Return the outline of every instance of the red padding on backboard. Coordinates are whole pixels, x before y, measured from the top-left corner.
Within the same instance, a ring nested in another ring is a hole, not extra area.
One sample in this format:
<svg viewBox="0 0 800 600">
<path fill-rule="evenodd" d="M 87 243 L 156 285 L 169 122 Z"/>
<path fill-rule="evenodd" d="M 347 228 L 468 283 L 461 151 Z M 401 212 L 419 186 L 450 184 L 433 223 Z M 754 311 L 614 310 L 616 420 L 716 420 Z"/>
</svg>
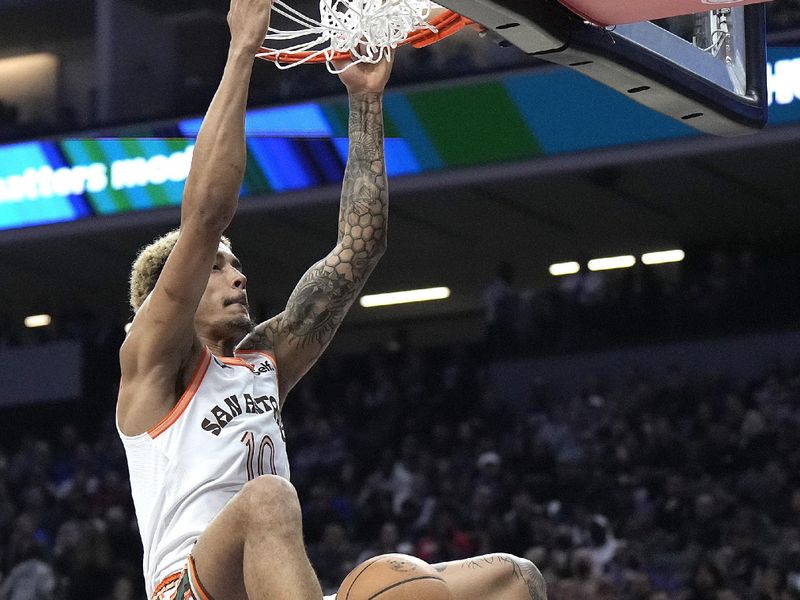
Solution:
<svg viewBox="0 0 800 600">
<path fill-rule="evenodd" d="M 586 20 L 598 25 L 607 26 L 646 21 L 682 15 L 699 13 L 721 8 L 736 7 L 745 5 L 765 2 L 770 0 L 558 0 L 568 9 Z"/>
</svg>

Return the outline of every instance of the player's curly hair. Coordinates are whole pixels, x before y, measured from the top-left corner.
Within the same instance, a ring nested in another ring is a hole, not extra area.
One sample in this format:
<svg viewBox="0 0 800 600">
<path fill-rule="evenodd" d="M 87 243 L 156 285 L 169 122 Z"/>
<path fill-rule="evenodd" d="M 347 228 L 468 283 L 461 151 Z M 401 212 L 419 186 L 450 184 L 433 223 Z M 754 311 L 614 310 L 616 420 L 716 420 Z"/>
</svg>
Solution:
<svg viewBox="0 0 800 600">
<path fill-rule="evenodd" d="M 134 313 L 138 310 L 155 286 L 167 259 L 178 239 L 180 230 L 175 228 L 141 249 L 132 266 L 130 281 L 129 301 Z M 231 250 L 231 241 L 223 235 L 220 241 Z"/>
</svg>

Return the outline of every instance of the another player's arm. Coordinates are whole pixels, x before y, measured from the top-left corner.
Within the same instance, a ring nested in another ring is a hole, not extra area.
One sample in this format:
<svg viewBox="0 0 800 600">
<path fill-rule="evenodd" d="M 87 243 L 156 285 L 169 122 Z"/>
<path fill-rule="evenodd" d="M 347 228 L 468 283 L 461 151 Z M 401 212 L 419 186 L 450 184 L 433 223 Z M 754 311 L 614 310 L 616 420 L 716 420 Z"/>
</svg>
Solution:
<svg viewBox="0 0 800 600">
<path fill-rule="evenodd" d="M 244 125 L 247 98 L 255 51 L 262 41 L 268 26 L 272 0 L 232 0 L 228 20 L 231 32 L 231 42 L 222 80 L 208 110 L 198 135 L 182 200 L 179 238 L 166 262 L 152 293 L 137 312 L 129 335 L 122 347 L 120 356 L 124 382 L 141 374 L 172 378 L 199 345 L 193 326 L 195 312 L 206 287 L 222 233 L 230 223 L 235 213 L 246 160 Z M 135 423 L 133 429 L 147 428 L 146 424 Z"/>
<path fill-rule="evenodd" d="M 327 346 L 385 250 L 388 213 L 388 193 L 384 151 L 384 133 L 382 103 L 383 91 L 391 69 L 390 63 L 384 62 L 377 65 L 355 65 L 340 76 L 349 90 L 349 150 L 341 197 L 337 244 L 327 256 L 309 269 L 301 279 L 290 297 L 284 312 L 257 327 L 241 344 L 241 348 L 271 348 L 275 353 L 279 367 L 281 400 L 313 365 Z"/>
</svg>

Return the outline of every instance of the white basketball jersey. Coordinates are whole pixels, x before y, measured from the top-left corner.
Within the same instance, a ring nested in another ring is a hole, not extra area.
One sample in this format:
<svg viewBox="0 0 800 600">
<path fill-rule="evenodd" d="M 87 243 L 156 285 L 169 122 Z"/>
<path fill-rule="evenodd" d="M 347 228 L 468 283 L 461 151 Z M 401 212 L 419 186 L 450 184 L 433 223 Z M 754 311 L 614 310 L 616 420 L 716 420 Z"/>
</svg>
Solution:
<svg viewBox="0 0 800 600">
<path fill-rule="evenodd" d="M 131 438 L 119 432 L 127 455 L 133 499 L 144 548 L 143 566 L 148 597 L 164 577 L 182 568 L 194 543 L 216 515 L 247 481 L 260 475 L 273 474 L 289 479 L 289 469 L 284 433 L 280 414 L 276 362 L 272 355 L 257 352 L 237 353 L 235 358 L 216 357 L 206 348 L 188 388 L 167 416 L 148 432 Z"/>
</svg>

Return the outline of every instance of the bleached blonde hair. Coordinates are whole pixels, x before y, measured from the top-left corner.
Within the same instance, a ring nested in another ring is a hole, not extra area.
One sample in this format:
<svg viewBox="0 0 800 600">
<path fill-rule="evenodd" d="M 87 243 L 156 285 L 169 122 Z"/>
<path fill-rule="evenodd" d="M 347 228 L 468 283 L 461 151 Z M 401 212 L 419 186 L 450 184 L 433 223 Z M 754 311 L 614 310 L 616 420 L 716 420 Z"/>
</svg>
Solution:
<svg viewBox="0 0 800 600">
<path fill-rule="evenodd" d="M 141 249 L 133 263 L 130 276 L 129 301 L 134 313 L 139 309 L 147 297 L 154 288 L 168 257 L 173 249 L 179 237 L 180 229 L 174 229 Z M 220 241 L 231 250 L 231 241 L 223 235 Z"/>
</svg>

